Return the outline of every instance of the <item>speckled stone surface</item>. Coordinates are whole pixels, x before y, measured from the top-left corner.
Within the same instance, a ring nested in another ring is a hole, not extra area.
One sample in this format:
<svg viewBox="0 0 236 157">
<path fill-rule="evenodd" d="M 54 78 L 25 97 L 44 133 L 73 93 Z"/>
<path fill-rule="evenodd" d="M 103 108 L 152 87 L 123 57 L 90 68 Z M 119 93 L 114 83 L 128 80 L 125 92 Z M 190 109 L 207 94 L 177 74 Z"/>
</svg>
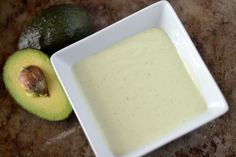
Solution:
<svg viewBox="0 0 236 157">
<path fill-rule="evenodd" d="M 76 3 L 87 9 L 92 17 L 98 30 L 142 8 L 157 1 L 154 0 L 75 0 L 6 0 L 0 2 L 0 63 L 1 69 L 0 76 L 0 157 L 64 157 L 94 157 L 93 153 L 81 128 L 74 114 L 71 115 L 67 120 L 60 122 L 48 122 L 38 118 L 28 113 L 21 108 L 11 99 L 2 82 L 2 66 L 9 55 L 16 50 L 17 43 L 20 33 L 30 20 L 32 16 L 36 14 L 42 9 L 54 4 L 67 3 Z M 228 102 L 230 107 L 229 112 L 223 116 L 186 135 L 145 156 L 148 157 L 236 157 L 236 29 L 236 0 L 169 0 L 176 11 L 183 23 L 216 81 L 220 87 Z"/>
</svg>

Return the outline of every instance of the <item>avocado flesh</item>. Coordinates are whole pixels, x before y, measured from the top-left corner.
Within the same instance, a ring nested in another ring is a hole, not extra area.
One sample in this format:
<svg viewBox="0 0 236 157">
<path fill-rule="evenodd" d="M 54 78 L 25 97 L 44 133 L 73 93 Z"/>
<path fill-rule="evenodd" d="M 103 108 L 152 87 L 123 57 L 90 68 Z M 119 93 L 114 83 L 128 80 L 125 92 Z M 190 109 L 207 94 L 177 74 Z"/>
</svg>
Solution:
<svg viewBox="0 0 236 157">
<path fill-rule="evenodd" d="M 47 55 L 46 55 L 40 51 L 32 49 L 23 49 L 25 50 L 18 51 L 14 53 L 9 57 L 4 66 L 3 73 L 3 79 L 6 87 L 11 95 L 16 101 L 20 105 L 29 112 L 42 118 L 47 120 L 54 121 L 62 120 L 68 117 L 72 110 L 72 109 L 68 100 L 53 69 L 49 59 Z M 43 72 L 47 82 L 49 94 L 49 96 L 34 96 L 30 93 L 28 93 L 21 83 L 18 77 L 22 68 L 30 65 L 34 65 L 40 68 Z"/>
<path fill-rule="evenodd" d="M 94 27 L 92 23 L 90 18 L 85 10 L 76 5 L 66 4 L 62 4 L 64 5 L 59 5 L 53 6 L 47 9 L 42 11 L 39 15 L 34 17 L 31 24 L 23 31 L 20 37 L 18 44 L 18 48 L 21 49 L 28 48 L 32 48 L 39 49 L 46 53 L 50 55 L 64 47 L 73 43 L 93 33 L 94 31 Z"/>
</svg>

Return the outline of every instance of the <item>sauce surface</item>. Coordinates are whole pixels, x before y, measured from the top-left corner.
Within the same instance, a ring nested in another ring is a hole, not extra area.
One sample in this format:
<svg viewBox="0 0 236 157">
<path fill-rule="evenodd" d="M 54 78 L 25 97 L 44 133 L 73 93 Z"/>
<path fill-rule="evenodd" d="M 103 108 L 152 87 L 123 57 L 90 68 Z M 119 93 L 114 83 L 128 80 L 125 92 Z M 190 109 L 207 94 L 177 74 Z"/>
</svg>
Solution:
<svg viewBox="0 0 236 157">
<path fill-rule="evenodd" d="M 102 51 L 83 60 L 74 67 L 75 74 L 83 91 L 89 102 L 90 107 L 94 114 L 98 124 L 102 130 L 111 149 L 117 155 L 123 155 L 144 145 L 155 141 L 161 136 L 167 133 L 199 114 L 206 110 L 206 105 L 204 100 L 191 78 L 185 67 L 174 46 L 165 32 L 157 28 L 153 28 L 137 34 L 126 39 Z"/>
</svg>

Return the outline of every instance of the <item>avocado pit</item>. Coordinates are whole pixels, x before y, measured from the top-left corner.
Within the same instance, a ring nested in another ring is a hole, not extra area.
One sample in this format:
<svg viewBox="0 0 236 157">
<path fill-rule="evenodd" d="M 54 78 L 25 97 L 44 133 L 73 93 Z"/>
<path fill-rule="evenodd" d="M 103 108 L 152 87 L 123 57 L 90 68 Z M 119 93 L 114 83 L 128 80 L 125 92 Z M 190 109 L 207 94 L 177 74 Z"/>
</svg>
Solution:
<svg viewBox="0 0 236 157">
<path fill-rule="evenodd" d="M 20 72 L 19 76 L 19 80 L 20 82 L 26 90 L 28 92 L 32 94 L 34 95 L 32 96 L 49 96 L 48 88 L 45 76 L 44 75 L 42 70 L 38 67 L 34 65 L 29 65 L 31 66 L 23 67 L 23 68 Z"/>
</svg>

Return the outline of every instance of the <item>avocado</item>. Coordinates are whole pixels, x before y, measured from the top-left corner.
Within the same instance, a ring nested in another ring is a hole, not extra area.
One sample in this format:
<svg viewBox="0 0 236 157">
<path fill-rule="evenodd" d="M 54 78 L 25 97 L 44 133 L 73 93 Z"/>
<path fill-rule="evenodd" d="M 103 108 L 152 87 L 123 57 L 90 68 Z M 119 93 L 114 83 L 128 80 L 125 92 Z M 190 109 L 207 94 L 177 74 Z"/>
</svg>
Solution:
<svg viewBox="0 0 236 157">
<path fill-rule="evenodd" d="M 85 10 L 76 5 L 68 4 L 64 4 L 62 5 L 58 5 L 50 7 L 47 9 L 42 11 L 39 15 L 34 17 L 31 24 L 22 32 L 18 44 L 18 49 L 33 48 L 41 50 L 49 55 L 51 55 L 55 52 L 93 33 L 94 31 L 94 26 L 89 16 Z"/>
<path fill-rule="evenodd" d="M 5 63 L 3 70 L 3 77 L 4 83 L 10 94 L 14 98 L 16 102 L 26 110 L 31 113 L 37 116 L 50 121 L 55 121 L 62 120 L 68 117 L 72 110 L 71 106 L 55 73 L 52 66 L 48 56 L 42 52 L 38 50 L 32 49 L 24 49 L 14 53 L 9 57 Z"/>
</svg>

